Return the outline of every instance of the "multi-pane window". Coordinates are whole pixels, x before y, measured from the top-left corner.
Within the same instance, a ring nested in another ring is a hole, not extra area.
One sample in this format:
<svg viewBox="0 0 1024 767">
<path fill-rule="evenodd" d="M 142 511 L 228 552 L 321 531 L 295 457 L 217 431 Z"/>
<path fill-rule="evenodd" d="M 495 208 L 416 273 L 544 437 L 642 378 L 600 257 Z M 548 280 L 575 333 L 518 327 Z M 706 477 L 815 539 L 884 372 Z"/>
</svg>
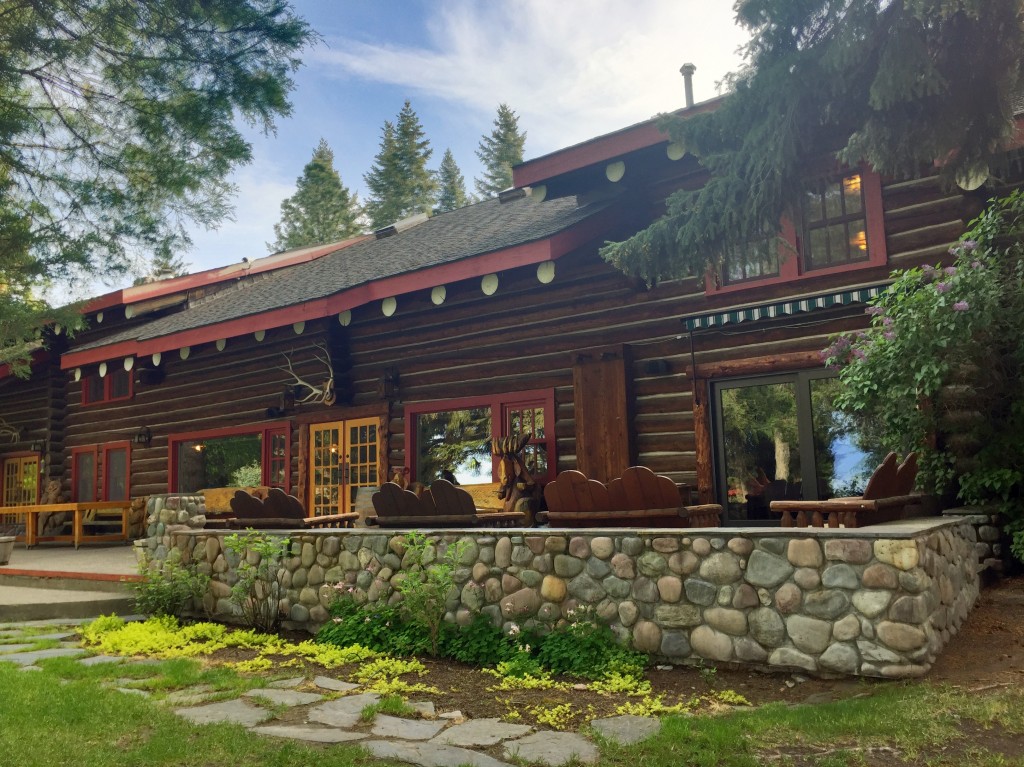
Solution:
<svg viewBox="0 0 1024 767">
<path fill-rule="evenodd" d="M 723 262 L 723 277 L 722 284 L 729 285 L 754 280 L 759 280 L 779 275 L 779 241 L 774 236 L 754 242 L 727 254 Z"/>
<path fill-rule="evenodd" d="M 3 506 L 31 505 L 38 502 L 39 466 L 39 456 L 27 456 L 8 458 L 3 460 Z"/>
<path fill-rule="evenodd" d="M 407 433 L 410 444 L 412 479 L 428 484 L 439 478 L 453 478 L 461 484 L 477 484 L 498 481 L 498 467 L 492 452 L 491 438 L 530 434 L 524 453 L 528 468 L 533 475 L 544 480 L 551 479 L 555 468 L 553 423 L 554 411 L 553 391 L 543 390 L 410 405 L 406 407 Z"/>
<path fill-rule="evenodd" d="M 803 205 L 803 240 L 801 246 L 804 268 L 811 270 L 865 261 L 869 259 L 862 181 L 860 173 L 853 173 L 837 178 L 827 178 L 820 181 L 805 194 Z"/>
<path fill-rule="evenodd" d="M 83 404 L 94 404 L 111 401 L 130 399 L 133 392 L 133 384 L 131 372 L 119 369 L 109 371 L 107 375 L 101 377 L 97 374 L 88 375 L 82 379 L 82 398 Z"/>
</svg>

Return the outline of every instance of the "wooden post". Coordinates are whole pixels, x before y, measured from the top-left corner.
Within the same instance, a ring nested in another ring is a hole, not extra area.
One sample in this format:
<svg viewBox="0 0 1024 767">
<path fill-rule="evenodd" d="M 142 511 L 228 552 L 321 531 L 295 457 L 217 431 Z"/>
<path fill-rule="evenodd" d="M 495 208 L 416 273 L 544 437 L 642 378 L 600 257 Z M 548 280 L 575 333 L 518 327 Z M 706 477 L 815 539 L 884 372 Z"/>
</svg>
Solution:
<svg viewBox="0 0 1024 767">
<path fill-rule="evenodd" d="M 699 503 L 706 504 L 714 502 L 713 446 L 709 403 L 710 397 L 708 381 L 703 378 L 693 378 L 693 404 L 697 483 Z"/>
</svg>

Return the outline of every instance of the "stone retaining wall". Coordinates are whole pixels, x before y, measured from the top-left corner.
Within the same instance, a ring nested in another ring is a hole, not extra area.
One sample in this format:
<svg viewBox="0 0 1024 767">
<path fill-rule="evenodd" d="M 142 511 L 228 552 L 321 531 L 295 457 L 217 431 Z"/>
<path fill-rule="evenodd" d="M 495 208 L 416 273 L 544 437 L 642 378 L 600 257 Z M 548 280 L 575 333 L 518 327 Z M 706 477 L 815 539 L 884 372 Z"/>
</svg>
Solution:
<svg viewBox="0 0 1024 767">
<path fill-rule="evenodd" d="M 932 518 L 851 530 L 782 529 L 437 531 L 426 533 L 438 550 L 460 539 L 467 542 L 455 578 L 459 591 L 449 600 L 449 619 L 465 625 L 478 610 L 503 624 L 554 624 L 579 605 L 591 605 L 624 642 L 670 663 L 727 662 L 821 674 L 849 674 L 897 678 L 923 675 L 965 619 L 979 594 L 974 526 L 959 519 Z M 410 563 L 404 560 L 404 535 L 373 530 L 293 531 L 290 553 L 281 563 L 282 611 L 292 626 L 313 632 L 327 620 L 335 583 L 347 583 L 360 603 L 396 599 L 392 585 Z M 186 529 L 166 534 L 175 555 L 213 577 L 204 607 L 217 616 L 230 621 L 236 612 L 228 597 L 238 559 L 222 548 L 223 532 Z M 161 542 L 148 547 L 156 558 L 166 556 Z"/>
<path fill-rule="evenodd" d="M 1011 565 L 1012 559 L 1009 536 L 1005 532 L 1005 519 L 999 511 L 990 507 L 956 507 L 942 511 L 943 516 L 958 518 L 974 526 L 977 537 L 975 548 L 976 555 L 979 565 L 979 572 L 1001 573 Z"/>
</svg>

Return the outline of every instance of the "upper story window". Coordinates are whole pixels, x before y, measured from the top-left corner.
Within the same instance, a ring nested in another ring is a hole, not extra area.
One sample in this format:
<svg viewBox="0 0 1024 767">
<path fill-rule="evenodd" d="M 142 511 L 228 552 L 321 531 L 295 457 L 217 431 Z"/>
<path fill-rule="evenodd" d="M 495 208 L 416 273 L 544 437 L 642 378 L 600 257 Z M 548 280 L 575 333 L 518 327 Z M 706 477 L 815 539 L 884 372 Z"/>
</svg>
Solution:
<svg viewBox="0 0 1024 767">
<path fill-rule="evenodd" d="M 801 247 L 804 268 L 809 271 L 833 266 L 867 261 L 869 256 L 861 173 L 851 173 L 840 178 L 823 179 L 812 189 L 806 193 L 803 206 L 803 236 Z"/>
<path fill-rule="evenodd" d="M 792 281 L 860 268 L 885 265 L 886 253 L 880 176 L 869 169 L 861 168 L 821 178 L 805 195 L 801 205 L 799 221 L 782 220 L 778 237 L 758 241 L 727 255 L 720 273 L 708 279 L 707 292 L 726 292 L 756 285 Z"/>
<path fill-rule="evenodd" d="M 133 394 L 133 382 L 131 372 L 120 369 L 110 371 L 107 375 L 102 377 L 97 374 L 88 375 L 82 379 L 82 403 L 88 405 L 105 402 L 130 399 Z"/>
</svg>

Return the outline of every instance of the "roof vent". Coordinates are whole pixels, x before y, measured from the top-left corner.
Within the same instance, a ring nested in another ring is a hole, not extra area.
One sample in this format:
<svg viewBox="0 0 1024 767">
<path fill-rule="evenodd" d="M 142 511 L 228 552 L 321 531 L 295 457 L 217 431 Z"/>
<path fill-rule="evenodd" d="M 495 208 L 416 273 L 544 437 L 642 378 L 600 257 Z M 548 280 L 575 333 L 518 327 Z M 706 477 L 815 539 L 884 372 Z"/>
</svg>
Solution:
<svg viewBox="0 0 1024 767">
<path fill-rule="evenodd" d="M 696 66 L 691 63 L 684 63 L 680 69 L 680 73 L 682 74 L 684 79 L 685 99 L 685 104 L 687 108 L 694 106 L 693 83 L 693 75 L 696 70 Z"/>
<path fill-rule="evenodd" d="M 426 222 L 429 218 L 428 214 L 424 213 L 419 213 L 398 221 L 390 225 L 374 231 L 374 235 L 376 239 L 381 239 L 389 237 L 415 227 L 422 223 Z"/>
<path fill-rule="evenodd" d="M 500 191 L 498 197 L 501 203 L 505 203 L 525 197 L 528 193 L 528 188 L 517 188 L 514 187 Z"/>
</svg>

